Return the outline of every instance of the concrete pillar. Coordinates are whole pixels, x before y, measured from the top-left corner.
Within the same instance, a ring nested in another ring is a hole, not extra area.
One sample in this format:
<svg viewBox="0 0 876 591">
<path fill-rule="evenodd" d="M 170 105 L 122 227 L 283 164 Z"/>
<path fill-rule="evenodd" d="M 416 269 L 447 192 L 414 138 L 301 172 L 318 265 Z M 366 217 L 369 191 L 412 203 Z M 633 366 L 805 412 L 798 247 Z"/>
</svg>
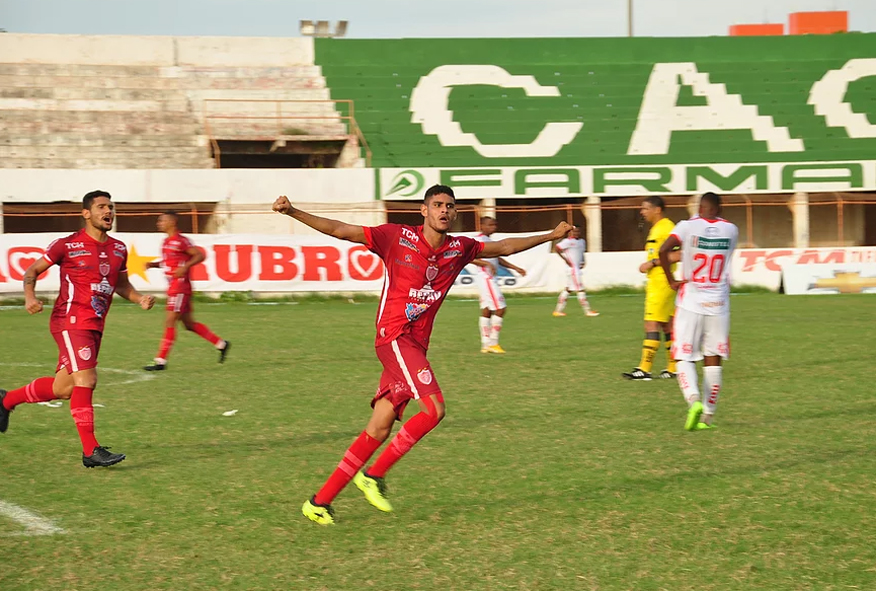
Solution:
<svg viewBox="0 0 876 591">
<path fill-rule="evenodd" d="M 585 217 L 587 221 L 586 235 L 587 249 L 590 253 L 602 252 L 603 248 L 601 200 L 600 196 L 588 196 L 585 203 L 582 208 Z"/>
<path fill-rule="evenodd" d="M 699 205 L 700 195 L 691 195 L 687 203 L 687 207 L 690 218 L 698 214 L 699 209 Z"/>
<path fill-rule="evenodd" d="M 809 204 L 808 193 L 799 192 L 794 194 L 788 201 L 788 206 L 792 214 L 794 248 L 808 248 L 810 239 Z"/>
<path fill-rule="evenodd" d="M 496 198 L 482 198 L 479 204 L 480 209 L 479 213 L 479 217 L 488 216 L 496 219 Z"/>
<path fill-rule="evenodd" d="M 0 234 L 4 234 L 4 228 L 3 209 L 3 205 L 1 201 L 0 204 Z"/>
</svg>

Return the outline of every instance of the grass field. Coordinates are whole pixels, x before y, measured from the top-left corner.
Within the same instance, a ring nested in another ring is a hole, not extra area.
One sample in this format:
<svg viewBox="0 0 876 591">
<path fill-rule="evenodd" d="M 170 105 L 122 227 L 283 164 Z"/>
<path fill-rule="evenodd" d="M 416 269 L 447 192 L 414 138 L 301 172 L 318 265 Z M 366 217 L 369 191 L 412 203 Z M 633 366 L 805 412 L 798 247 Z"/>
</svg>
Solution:
<svg viewBox="0 0 876 591">
<path fill-rule="evenodd" d="M 335 500 L 338 525 L 322 528 L 302 518 L 299 506 L 321 485 L 365 423 L 380 368 L 372 349 L 375 303 L 306 302 L 295 305 L 198 304 L 197 317 L 235 345 L 227 363 L 220 366 L 209 344 L 188 333 L 179 337 L 167 372 L 152 376 L 138 370 L 155 355 L 164 313 L 119 305 L 111 312 L 100 358 L 101 382 L 95 394 L 97 431 L 101 443 L 129 455 L 124 463 L 109 469 L 85 470 L 69 409 L 23 404 L 12 416 L 9 431 L 0 437 L 0 500 L 49 519 L 65 533 L 32 537 L 20 523 L 0 513 L 0 590 L 451 590 L 711 590 L 876 589 L 876 431 L 871 357 L 876 299 L 870 296 L 787 296 L 755 294 L 733 297 L 733 357 L 726 367 L 717 431 L 683 432 L 685 406 L 675 382 L 628 383 L 619 376 L 638 361 L 641 333 L 641 297 L 593 296 L 599 318 L 585 318 L 571 304 L 568 318 L 551 318 L 552 299 L 511 298 L 502 339 L 506 357 L 480 355 L 474 301 L 448 301 L 437 318 L 430 359 L 447 398 L 448 418 L 390 472 L 388 482 L 396 513 L 380 514 L 351 486 Z M 0 311 L 0 387 L 16 387 L 53 370 L 57 352 L 47 330 L 48 318 L 15 309 Z"/>
</svg>

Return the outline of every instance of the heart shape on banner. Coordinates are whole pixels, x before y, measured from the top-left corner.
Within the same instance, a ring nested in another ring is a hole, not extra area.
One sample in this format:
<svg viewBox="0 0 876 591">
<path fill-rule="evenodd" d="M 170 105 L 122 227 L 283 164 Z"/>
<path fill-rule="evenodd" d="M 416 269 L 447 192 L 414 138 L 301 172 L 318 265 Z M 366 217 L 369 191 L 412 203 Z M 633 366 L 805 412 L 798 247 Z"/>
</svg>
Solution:
<svg viewBox="0 0 876 591">
<path fill-rule="evenodd" d="M 383 274 L 383 267 L 382 262 L 378 256 L 370 251 L 365 246 L 358 246 L 348 250 L 348 272 L 351 279 L 359 281 L 373 281 L 379 279 Z"/>
</svg>

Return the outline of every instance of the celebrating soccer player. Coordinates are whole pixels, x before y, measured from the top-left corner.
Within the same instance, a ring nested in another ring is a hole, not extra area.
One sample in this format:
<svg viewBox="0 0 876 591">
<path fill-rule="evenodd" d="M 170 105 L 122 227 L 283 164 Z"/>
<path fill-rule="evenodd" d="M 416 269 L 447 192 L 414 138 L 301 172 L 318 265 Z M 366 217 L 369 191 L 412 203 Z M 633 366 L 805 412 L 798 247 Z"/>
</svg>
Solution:
<svg viewBox="0 0 876 591">
<path fill-rule="evenodd" d="M 570 292 L 574 292 L 585 314 L 591 317 L 599 316 L 599 313 L 591 309 L 582 283 L 582 273 L 585 266 L 585 258 L 586 242 L 581 236 L 580 227 L 572 226 L 570 236 L 560 241 L 554 246 L 554 250 L 567 266 L 567 285 L 560 294 L 552 316 L 561 317 L 566 315 L 564 311 Z"/>
<path fill-rule="evenodd" d="M 729 329 L 730 264 L 738 239 L 738 227 L 720 217 L 721 197 L 709 191 L 701 197 L 698 215 L 677 224 L 660 249 L 659 254 L 660 263 L 670 287 L 677 292 L 672 356 L 677 360 L 678 383 L 688 404 L 688 411 L 685 427 L 689 431 L 713 428 L 712 423 L 722 385 L 722 359 L 729 358 L 730 350 Z M 681 249 L 683 281 L 676 280 L 671 269 L 671 251 L 679 245 Z M 704 359 L 702 399 L 695 362 Z"/>
<path fill-rule="evenodd" d="M 381 511 L 393 511 L 386 494 L 384 478 L 388 470 L 443 419 L 445 410 L 443 394 L 426 356 L 435 315 L 454 281 L 464 267 L 478 257 L 491 258 L 510 255 L 565 236 L 571 227 L 562 221 L 552 233 L 485 243 L 466 237 L 449 236 L 448 231 L 457 215 L 455 196 L 451 188 L 436 184 L 426 191 L 420 211 L 425 221 L 422 226 L 387 224 L 374 227 L 362 227 L 312 215 L 294 207 L 284 195 L 273 203 L 273 211 L 287 215 L 329 236 L 365 245 L 384 261 L 386 276 L 376 319 L 376 353 L 383 366 L 379 387 L 371 403 L 373 411 L 367 426 L 346 452 L 338 466 L 321 489 L 302 506 L 303 515 L 324 526 L 335 522 L 331 502 L 352 479 L 371 504 Z M 367 470 L 361 471 L 366 462 L 389 436 L 395 421 L 400 420 L 410 400 L 417 400 L 419 412 L 405 422 L 391 442 Z"/>
<path fill-rule="evenodd" d="M 192 286 L 190 278 L 190 270 L 205 259 L 204 254 L 186 237 L 178 231 L 178 214 L 172 211 L 168 211 L 158 217 L 157 226 L 158 230 L 167 234 L 162 245 L 162 262 L 154 261 L 147 264 L 147 268 L 159 268 L 163 266 L 169 283 L 167 298 L 164 336 L 161 342 L 159 351 L 152 364 L 143 368 L 148 371 L 161 371 L 166 369 L 167 359 L 176 337 L 176 324 L 181 320 L 187 331 L 191 331 L 211 343 L 219 352 L 219 363 L 223 363 L 230 348 L 230 343 L 217 336 L 205 325 L 195 321 L 192 311 Z"/>
<path fill-rule="evenodd" d="M 104 191 L 92 191 L 84 196 L 82 204 L 85 228 L 71 235 L 54 241 L 48 248 L 43 257 L 29 266 L 23 278 L 26 310 L 31 314 L 42 312 L 43 304 L 35 295 L 36 278 L 56 263 L 60 267 L 61 287 L 51 315 L 50 329 L 59 349 L 59 359 L 55 376 L 38 378 L 26 386 L 7 392 L 0 389 L 0 433 L 7 430 L 10 412 L 20 403 L 35 403 L 58 399 L 70 399 L 70 409 L 82 443 L 82 462 L 85 467 L 111 466 L 125 459 L 125 454 L 112 453 L 98 443 L 94 433 L 93 391 L 97 382 L 97 363 L 105 321 L 115 292 L 147 311 L 154 305 L 154 298 L 137 292 L 129 282 L 127 272 L 127 250 L 125 244 L 107 234 L 113 225 L 114 209 L 110 194 Z"/>
<path fill-rule="evenodd" d="M 526 275 L 525 270 L 500 257 L 476 259 L 473 263 L 479 267 L 477 277 L 480 296 L 481 315 L 479 319 L 479 325 L 481 336 L 481 353 L 490 353 L 505 354 L 504 350 L 499 344 L 499 337 L 507 307 L 504 297 L 496 279 L 499 265 L 515 271 L 522 276 Z M 493 242 L 491 235 L 497 230 L 497 222 L 493 217 L 485 216 L 480 220 L 482 232 L 476 236 L 476 240 L 486 243 Z"/>
<path fill-rule="evenodd" d="M 664 379 L 676 378 L 675 362 L 671 355 L 672 341 L 672 319 L 675 302 L 675 293 L 669 286 L 659 264 L 659 250 L 674 228 L 673 222 L 665 216 L 665 202 L 660 196 L 652 196 L 644 199 L 639 213 L 651 227 L 646 239 L 645 247 L 647 259 L 639 267 L 639 272 L 647 274 L 646 292 L 644 318 L 645 332 L 640 363 L 629 372 L 623 373 L 623 377 L 631 380 L 650 381 L 653 362 L 660 344 L 660 330 L 663 332 L 667 358 L 667 367 L 658 376 Z"/>
</svg>

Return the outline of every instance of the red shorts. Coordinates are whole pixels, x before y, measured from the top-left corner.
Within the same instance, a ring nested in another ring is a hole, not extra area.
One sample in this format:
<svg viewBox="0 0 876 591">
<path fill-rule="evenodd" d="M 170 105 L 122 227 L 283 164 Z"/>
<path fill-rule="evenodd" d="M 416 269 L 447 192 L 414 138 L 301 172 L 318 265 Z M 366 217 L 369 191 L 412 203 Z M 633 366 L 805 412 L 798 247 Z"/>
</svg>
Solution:
<svg viewBox="0 0 876 591">
<path fill-rule="evenodd" d="M 87 330 L 64 330 L 64 331 L 52 333 L 59 350 L 59 358 L 56 373 L 65 367 L 68 374 L 82 370 L 95 368 L 98 363 L 98 357 L 102 336 L 101 331 Z"/>
<path fill-rule="evenodd" d="M 443 395 L 426 357 L 426 350 L 406 335 L 402 336 L 388 344 L 376 347 L 376 353 L 384 368 L 376 394 L 371 402 L 372 408 L 377 400 L 386 397 L 391 401 L 400 421 L 405 408 L 411 399 L 417 400 L 433 395 L 437 396 L 438 401 L 443 402 Z"/>
<path fill-rule="evenodd" d="M 183 314 L 188 313 L 192 311 L 191 298 L 191 294 L 185 293 L 180 293 L 178 294 L 168 295 L 166 306 L 166 310 Z"/>
</svg>

